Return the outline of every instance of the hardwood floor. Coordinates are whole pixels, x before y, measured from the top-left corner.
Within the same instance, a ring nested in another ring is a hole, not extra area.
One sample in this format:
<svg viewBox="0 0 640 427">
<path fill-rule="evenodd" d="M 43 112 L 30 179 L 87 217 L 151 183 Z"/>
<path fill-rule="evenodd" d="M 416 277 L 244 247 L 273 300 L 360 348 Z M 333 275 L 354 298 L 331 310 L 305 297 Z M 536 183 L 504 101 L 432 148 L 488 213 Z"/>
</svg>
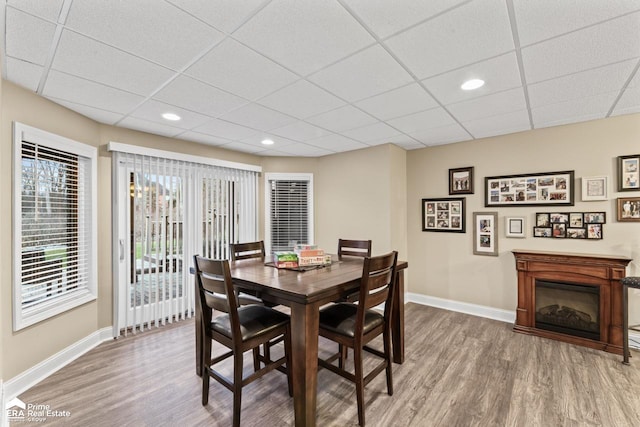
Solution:
<svg viewBox="0 0 640 427">
<path fill-rule="evenodd" d="M 630 366 L 624 366 L 619 356 L 560 342 L 514 333 L 510 324 L 413 304 L 406 304 L 406 362 L 393 367 L 395 395 L 387 396 L 384 375 L 380 375 L 365 388 L 367 426 L 640 426 L 640 353 L 633 352 Z M 189 320 L 101 345 L 20 396 L 25 403 L 49 405 L 52 410 L 70 411 L 69 418 L 48 418 L 44 425 L 99 426 L 228 426 L 231 422 L 232 394 L 216 382 L 211 383 L 209 406 L 200 406 L 201 382 L 195 373 L 193 320 Z M 243 388 L 242 426 L 293 426 L 293 403 L 287 392 L 286 377 L 277 371 Z M 318 381 L 318 426 L 357 426 L 357 409 L 354 386 L 329 371 L 320 370 Z M 320 340 L 321 357 L 335 348 L 327 341 Z M 253 368 L 247 354 L 244 373 Z"/>
</svg>

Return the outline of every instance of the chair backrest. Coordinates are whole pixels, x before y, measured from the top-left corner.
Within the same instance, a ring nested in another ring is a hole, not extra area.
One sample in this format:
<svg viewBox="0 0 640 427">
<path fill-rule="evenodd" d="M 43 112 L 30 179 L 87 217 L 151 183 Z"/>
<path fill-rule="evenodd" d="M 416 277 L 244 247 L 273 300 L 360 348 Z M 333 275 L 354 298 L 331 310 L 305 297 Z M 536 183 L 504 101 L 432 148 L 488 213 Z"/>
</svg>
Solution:
<svg viewBox="0 0 640 427">
<path fill-rule="evenodd" d="M 390 253 L 374 257 L 366 257 L 364 261 L 362 279 L 361 279 L 357 319 L 356 334 L 362 333 L 362 327 L 364 323 L 364 312 L 369 309 L 385 302 L 385 318 L 389 319 L 391 311 L 392 301 L 394 296 L 397 258 L 397 250 Z"/>
<path fill-rule="evenodd" d="M 340 260 L 344 256 L 369 257 L 371 256 L 371 250 L 372 240 L 355 240 L 339 239 L 338 248 L 338 256 Z"/>
<path fill-rule="evenodd" d="M 230 245 L 230 259 L 233 261 L 251 258 L 265 258 L 265 247 L 263 241 L 256 241 L 258 242 L 237 243 L 233 244 L 232 242 Z"/>
<path fill-rule="evenodd" d="M 212 309 L 223 311 L 229 314 L 232 332 L 234 336 L 240 336 L 240 330 L 237 310 L 239 303 L 233 285 L 232 278 L 230 272 L 228 260 L 215 260 L 202 257 L 195 255 L 194 260 L 197 298 L 202 312 L 203 327 L 208 329 L 211 322 L 212 314 Z"/>
</svg>

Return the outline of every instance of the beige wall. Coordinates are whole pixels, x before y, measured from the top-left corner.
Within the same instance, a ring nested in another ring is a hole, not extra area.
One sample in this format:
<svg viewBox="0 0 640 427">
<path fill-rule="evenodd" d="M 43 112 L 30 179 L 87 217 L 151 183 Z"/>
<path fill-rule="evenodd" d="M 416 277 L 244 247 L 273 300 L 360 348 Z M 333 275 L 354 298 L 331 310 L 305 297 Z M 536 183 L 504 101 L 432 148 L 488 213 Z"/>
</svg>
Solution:
<svg viewBox="0 0 640 427">
<path fill-rule="evenodd" d="M 511 250 L 520 248 L 541 250 L 618 255 L 634 258 L 627 274 L 640 274 L 640 224 L 616 222 L 615 198 L 625 196 L 640 196 L 640 192 L 617 193 L 616 174 L 616 156 L 640 153 L 640 114 L 635 114 L 461 143 L 434 147 L 411 151 L 407 158 L 408 182 L 409 290 L 415 293 L 513 311 L 516 307 L 516 276 L 514 259 Z M 557 208 L 545 206 L 541 207 L 485 208 L 483 203 L 484 177 L 563 170 L 575 170 L 575 206 Z M 448 197 L 448 168 L 475 166 L 475 194 L 466 196 L 466 233 L 421 232 L 421 199 L 431 197 Z M 604 225 L 603 240 L 593 241 L 533 238 L 532 231 L 535 212 L 549 212 L 555 210 L 567 212 L 606 211 L 608 223 Z M 498 211 L 499 220 L 499 257 L 473 256 L 472 247 L 473 226 L 472 212 Z M 609 177 L 609 201 L 581 202 L 580 177 L 605 175 Z M 504 238 L 504 220 L 505 216 L 525 216 L 527 222 L 525 239 Z M 635 320 L 640 320 L 640 309 L 631 313 Z M 640 308 L 640 301 L 636 295 L 631 305 Z"/>
</svg>

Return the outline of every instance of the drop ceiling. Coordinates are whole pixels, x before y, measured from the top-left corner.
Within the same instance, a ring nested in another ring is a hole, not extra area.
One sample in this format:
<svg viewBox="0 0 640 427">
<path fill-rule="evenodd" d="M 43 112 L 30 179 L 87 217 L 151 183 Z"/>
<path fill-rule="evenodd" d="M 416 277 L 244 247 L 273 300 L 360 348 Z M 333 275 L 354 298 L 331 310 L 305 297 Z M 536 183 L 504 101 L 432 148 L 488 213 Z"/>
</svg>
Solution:
<svg viewBox="0 0 640 427">
<path fill-rule="evenodd" d="M 46 0 L 4 0 L 3 78 L 102 123 L 264 156 L 321 156 L 390 142 L 408 150 L 626 114 L 640 112 L 640 0 L 631 0 L 249 0 Z M 459 86 L 470 77 L 485 80 L 483 88 L 463 92 Z M 171 123 L 160 116 L 169 111 L 183 118 Z M 266 137 L 276 142 L 268 147 L 260 143 Z"/>
</svg>

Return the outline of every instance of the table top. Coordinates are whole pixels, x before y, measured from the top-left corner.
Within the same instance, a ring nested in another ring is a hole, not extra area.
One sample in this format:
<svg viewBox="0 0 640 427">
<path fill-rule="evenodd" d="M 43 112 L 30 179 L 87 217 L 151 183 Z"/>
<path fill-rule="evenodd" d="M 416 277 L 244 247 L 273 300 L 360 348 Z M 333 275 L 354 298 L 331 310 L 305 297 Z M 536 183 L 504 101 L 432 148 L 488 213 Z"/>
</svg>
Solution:
<svg viewBox="0 0 640 427">
<path fill-rule="evenodd" d="M 338 296 L 357 288 L 362 275 L 363 259 L 359 258 L 344 258 L 340 261 L 335 257 L 331 265 L 306 271 L 297 271 L 286 269 L 280 269 L 264 264 L 271 261 L 268 256 L 264 261 L 260 259 L 248 259 L 230 262 L 230 270 L 235 283 L 241 287 L 258 291 L 276 298 L 282 303 L 295 302 L 307 304 L 315 302 L 328 302 L 334 300 Z M 404 261 L 398 261 L 398 269 L 406 268 L 408 264 Z"/>
</svg>

